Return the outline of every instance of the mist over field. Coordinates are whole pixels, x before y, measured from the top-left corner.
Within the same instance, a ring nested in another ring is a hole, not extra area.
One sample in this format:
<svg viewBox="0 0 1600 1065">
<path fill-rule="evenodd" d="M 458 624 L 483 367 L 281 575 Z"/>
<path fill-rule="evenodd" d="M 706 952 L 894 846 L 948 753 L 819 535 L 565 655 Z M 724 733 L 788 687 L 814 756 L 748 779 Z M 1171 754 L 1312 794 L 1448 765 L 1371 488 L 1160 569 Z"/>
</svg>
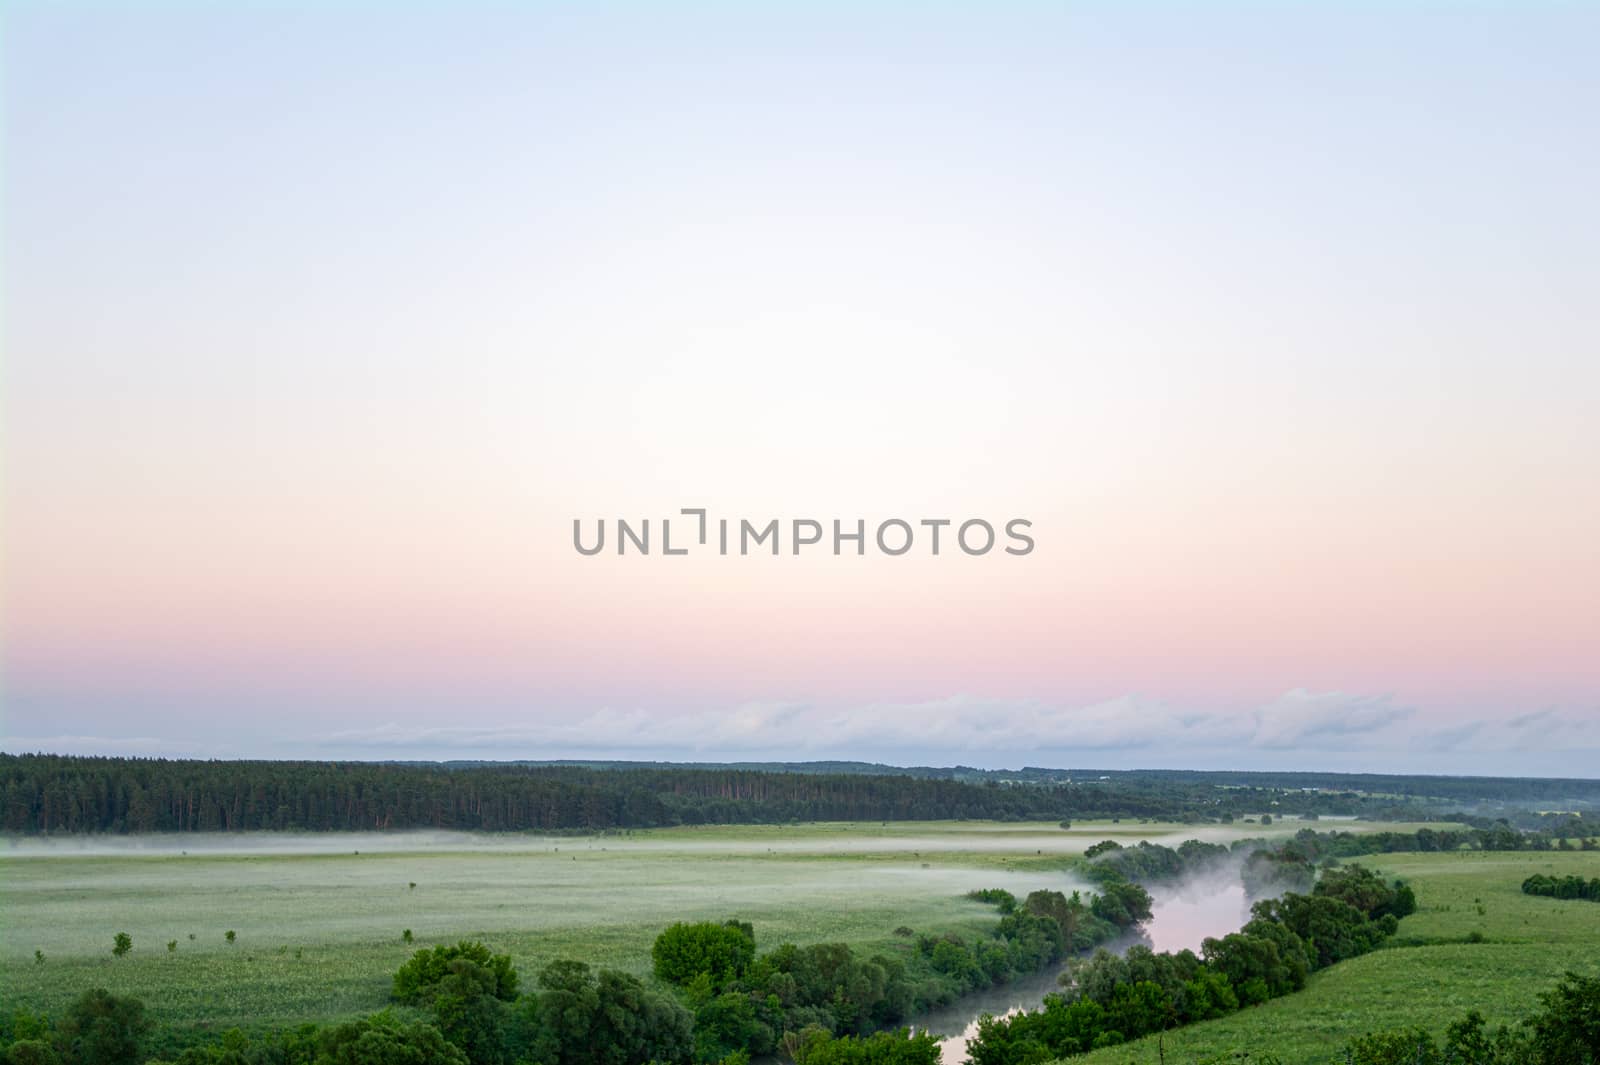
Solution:
<svg viewBox="0 0 1600 1065">
<path fill-rule="evenodd" d="M 980 827 L 945 826 L 916 835 L 842 826 L 808 826 L 787 839 L 780 832 L 727 828 L 606 837 L 474 836 L 458 833 L 219 835 L 13 839 L 0 862 L 0 903 L 12 927 L 29 933 L 5 937 L 4 954 L 98 955 L 107 922 L 131 932 L 141 948 L 178 936 L 184 950 L 221 951 L 221 929 L 232 926 L 253 949 L 352 939 L 363 942 L 394 940 L 408 926 L 423 938 L 468 928 L 509 934 L 540 955 L 540 941 L 597 925 L 631 929 L 632 951 L 615 959 L 632 970 L 646 964 L 650 934 L 672 920 L 738 916 L 757 921 L 759 941 L 834 916 L 842 929 L 872 920 L 879 936 L 919 914 L 954 914 L 965 920 L 988 909 L 964 900 L 967 891 L 998 886 L 1022 896 L 1033 890 L 1089 890 L 1089 880 L 1058 865 L 1106 833 L 982 832 Z"/>
<path fill-rule="evenodd" d="M 1040 826 L 999 826 L 997 830 L 884 835 L 840 825 L 828 838 L 747 835 L 741 832 L 683 830 L 663 838 L 642 832 L 635 836 L 549 836 L 428 831 L 385 833 L 194 833 L 153 835 L 5 836 L 3 853 L 18 856 L 202 856 L 382 854 L 446 852 L 489 853 L 585 852 L 743 854 L 903 854 L 968 852 L 982 854 L 1014 853 L 1031 847 L 1045 854 L 1081 854 L 1085 848 L 1106 838 L 1174 845 L 1190 838 L 1219 843 L 1241 837 L 1239 831 L 1220 826 L 1197 826 L 1144 832 L 1112 825 L 1093 831 L 1041 831 Z M 1273 837 L 1291 834 L 1303 824 L 1280 822 L 1274 826 L 1249 826 L 1252 836 Z"/>
<path fill-rule="evenodd" d="M 1236 825 L 1125 822 L 1080 825 L 1067 829 L 1043 823 L 945 822 L 870 822 L 791 825 L 691 826 L 661 829 L 635 829 L 595 834 L 552 835 L 523 832 L 472 832 L 445 830 L 406 830 L 379 832 L 248 831 L 238 832 L 23 834 L 0 833 L 0 857 L 95 856 L 311 855 L 425 853 L 513 853 L 615 851 L 620 853 L 789 854 L 903 854 L 967 852 L 982 854 L 1036 850 L 1043 854 L 1074 855 L 1107 838 L 1128 844 L 1142 840 L 1170 847 L 1189 839 L 1212 843 L 1236 841 L 1242 837 L 1280 838 L 1329 821 L 1328 827 L 1361 828 L 1356 818 L 1323 814 L 1316 823 L 1282 815 L 1269 825 L 1241 823 Z"/>
</svg>

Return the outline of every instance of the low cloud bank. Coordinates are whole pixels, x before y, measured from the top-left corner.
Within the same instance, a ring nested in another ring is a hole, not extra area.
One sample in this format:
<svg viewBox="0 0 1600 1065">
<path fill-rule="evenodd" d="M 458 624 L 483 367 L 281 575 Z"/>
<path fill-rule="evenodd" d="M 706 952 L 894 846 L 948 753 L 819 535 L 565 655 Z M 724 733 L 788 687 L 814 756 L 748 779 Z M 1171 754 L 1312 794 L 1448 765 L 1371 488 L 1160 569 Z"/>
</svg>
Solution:
<svg viewBox="0 0 1600 1065">
<path fill-rule="evenodd" d="M 0 738 L 3 751 L 210 757 L 417 759 L 599 759 L 689 761 L 758 761 L 861 760 L 900 765 L 931 764 L 1307 769 L 1452 773 L 1586 775 L 1600 753 L 1600 709 L 1545 708 L 1502 717 L 1441 720 L 1387 696 L 1296 688 L 1262 704 L 1229 710 L 1195 710 L 1132 694 L 1085 705 L 954 696 L 920 702 L 833 706 L 794 701 L 756 702 L 689 712 L 608 708 L 575 713 L 542 707 L 494 723 L 435 725 L 399 720 L 259 743 L 219 736 L 193 736 L 183 739 L 70 735 Z"/>
</svg>

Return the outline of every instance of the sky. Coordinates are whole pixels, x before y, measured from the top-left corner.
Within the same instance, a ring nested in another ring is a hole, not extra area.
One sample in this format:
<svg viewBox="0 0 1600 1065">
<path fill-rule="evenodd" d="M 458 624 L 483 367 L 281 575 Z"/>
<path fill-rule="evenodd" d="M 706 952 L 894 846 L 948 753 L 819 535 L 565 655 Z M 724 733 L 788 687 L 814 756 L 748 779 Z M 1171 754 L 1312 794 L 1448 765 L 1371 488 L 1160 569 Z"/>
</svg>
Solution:
<svg viewBox="0 0 1600 1065">
<path fill-rule="evenodd" d="M 612 3 L 19 3 L 0 13 L 0 266 L 3 270 L 3 750 L 205 757 L 863 759 L 899 764 L 1173 766 L 1594 776 L 1600 757 L 1600 187 L 1600 6 L 1578 3 Z M 687 535 L 686 507 L 734 521 L 866 521 L 868 551 L 753 553 L 662 555 L 661 520 Z M 955 524 L 1028 520 L 1029 554 L 952 550 Z M 904 556 L 877 551 L 870 530 L 896 517 L 919 536 Z M 654 526 L 651 554 L 615 554 L 617 519 Z M 607 551 L 575 551 L 573 521 L 611 524 Z M 920 519 L 951 519 L 942 552 L 928 551 Z"/>
</svg>

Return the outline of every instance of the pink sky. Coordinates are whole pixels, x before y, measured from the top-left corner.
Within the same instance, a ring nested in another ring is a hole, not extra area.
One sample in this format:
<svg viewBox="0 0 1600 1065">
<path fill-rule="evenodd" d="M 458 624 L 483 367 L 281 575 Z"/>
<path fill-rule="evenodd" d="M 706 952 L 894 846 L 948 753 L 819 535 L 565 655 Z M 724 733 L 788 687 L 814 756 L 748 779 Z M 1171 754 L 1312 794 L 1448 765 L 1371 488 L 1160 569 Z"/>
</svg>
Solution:
<svg viewBox="0 0 1600 1065">
<path fill-rule="evenodd" d="M 1580 46 L 1597 15 L 1556 5 L 1452 18 L 1425 5 L 1375 14 L 1305 10 L 940 12 L 913 22 L 887 5 L 858 12 L 685 13 L 670 25 L 620 7 L 556 22 L 518 11 L 53 13 L 44 7 L 9 15 L 5 38 L 4 749 L 366 756 L 860 757 L 895 762 L 1187 764 L 1574 773 L 1600 755 L 1600 343 L 1592 310 L 1600 157 L 1588 128 L 1600 81 Z M 571 520 L 661 518 L 698 505 L 731 519 L 1030 518 L 1038 548 L 1028 556 L 582 558 L 571 547 Z"/>
</svg>

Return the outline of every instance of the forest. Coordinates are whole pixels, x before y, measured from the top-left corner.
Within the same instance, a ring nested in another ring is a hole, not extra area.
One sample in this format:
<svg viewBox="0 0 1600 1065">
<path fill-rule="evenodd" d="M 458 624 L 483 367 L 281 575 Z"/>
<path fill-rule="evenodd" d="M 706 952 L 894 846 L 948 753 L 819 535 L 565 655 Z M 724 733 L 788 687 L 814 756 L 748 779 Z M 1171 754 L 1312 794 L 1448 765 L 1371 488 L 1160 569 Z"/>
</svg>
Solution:
<svg viewBox="0 0 1600 1065">
<path fill-rule="evenodd" d="M 1276 774 L 1252 784 L 1224 783 L 1217 774 L 1150 773 L 1038 778 L 920 776 L 913 773 L 818 772 L 728 767 L 670 767 L 650 765 L 456 764 L 175 760 L 0 754 L 0 831 L 18 834 L 442 829 L 555 832 L 702 824 L 978 819 L 1005 821 L 1113 818 L 1156 818 L 1181 822 L 1228 821 L 1268 808 L 1283 814 L 1426 820 L 1443 816 L 1449 805 L 1436 798 L 1399 797 L 1399 792 L 1330 791 L 1296 783 L 1293 774 Z M 1505 782 L 1484 782 L 1485 795 L 1507 795 Z M 1537 822 L 1537 812 L 1513 813 L 1513 821 Z M 1551 782 L 1521 782 L 1530 795 Z M 1362 779 L 1371 787 L 1384 778 Z"/>
</svg>

